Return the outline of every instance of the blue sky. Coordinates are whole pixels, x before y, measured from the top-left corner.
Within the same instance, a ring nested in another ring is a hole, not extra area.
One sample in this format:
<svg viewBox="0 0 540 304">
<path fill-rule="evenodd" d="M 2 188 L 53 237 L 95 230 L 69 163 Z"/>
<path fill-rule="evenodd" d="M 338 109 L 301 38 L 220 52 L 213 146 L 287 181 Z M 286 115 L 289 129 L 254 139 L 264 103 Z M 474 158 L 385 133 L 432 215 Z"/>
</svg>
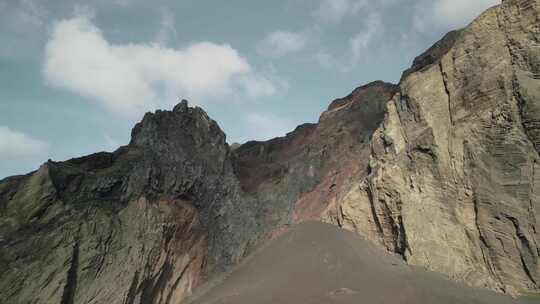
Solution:
<svg viewBox="0 0 540 304">
<path fill-rule="evenodd" d="M 346 95 L 356 87 L 374 80 L 397 82 L 401 73 L 415 57 L 450 30 L 464 26 L 485 9 L 500 2 L 496 0 L 298 0 L 262 1 L 114 0 L 73 1 L 61 0 L 0 0 L 0 163 L 0 178 L 33 170 L 48 159 L 62 160 L 99 151 L 111 151 L 128 142 L 131 128 L 147 110 L 169 109 L 184 97 L 193 105 L 202 106 L 227 134 L 229 143 L 254 139 L 261 140 L 283 135 L 301 123 L 315 121 L 331 100 Z"/>
</svg>

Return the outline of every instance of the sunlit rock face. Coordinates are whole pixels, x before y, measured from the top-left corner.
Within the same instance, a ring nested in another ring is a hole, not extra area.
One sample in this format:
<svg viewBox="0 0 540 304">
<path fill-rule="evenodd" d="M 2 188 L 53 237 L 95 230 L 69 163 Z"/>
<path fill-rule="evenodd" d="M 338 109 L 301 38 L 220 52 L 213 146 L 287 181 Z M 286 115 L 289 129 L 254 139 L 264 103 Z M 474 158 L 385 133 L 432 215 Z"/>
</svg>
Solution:
<svg viewBox="0 0 540 304">
<path fill-rule="evenodd" d="M 415 68 L 402 79 L 399 91 L 387 104 L 388 110 L 384 121 L 373 137 L 369 166 L 371 173 L 367 178 L 344 189 L 340 203 L 344 227 L 366 235 L 393 251 L 400 253 L 410 263 L 448 274 L 454 279 L 511 293 L 538 288 L 539 277 L 537 219 L 539 214 L 538 135 L 538 113 L 536 109 L 540 104 L 540 82 L 538 74 L 540 56 L 539 1 L 505 1 L 502 5 L 489 10 L 457 35 L 446 36 L 453 45 L 448 48 L 448 41 L 439 43 L 449 49 L 444 53 L 436 51 L 427 65 Z"/>
<path fill-rule="evenodd" d="M 389 251 L 398 253 L 406 262 L 443 273 L 457 281 L 511 293 L 538 289 L 540 280 L 538 223 L 540 193 L 540 0 L 508 0 L 484 13 L 467 28 L 450 33 L 415 60 L 398 85 L 376 82 L 355 89 L 349 96 L 333 101 L 316 124 L 303 124 L 286 136 L 263 142 L 249 142 L 231 150 L 220 127 L 201 109 L 189 107 L 184 100 L 171 111 L 148 113 L 133 129 L 131 143 L 112 153 L 100 153 L 64 162 L 48 162 L 29 175 L 12 177 L 0 181 L 0 282 L 0 298 L 9 303 L 178 303 L 204 282 L 237 264 L 257 247 L 292 224 L 308 220 L 321 220 L 355 232 Z"/>
</svg>

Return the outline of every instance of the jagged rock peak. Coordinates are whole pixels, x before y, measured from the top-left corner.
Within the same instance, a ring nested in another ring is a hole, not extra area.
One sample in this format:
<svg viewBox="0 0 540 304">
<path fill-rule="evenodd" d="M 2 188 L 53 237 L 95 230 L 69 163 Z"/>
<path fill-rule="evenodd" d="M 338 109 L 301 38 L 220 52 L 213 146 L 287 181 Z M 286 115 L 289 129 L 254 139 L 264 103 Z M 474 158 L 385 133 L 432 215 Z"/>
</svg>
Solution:
<svg viewBox="0 0 540 304">
<path fill-rule="evenodd" d="M 214 143 L 225 144 L 225 135 L 216 122 L 210 118 L 202 108 L 198 107 L 189 107 L 188 101 L 184 99 L 175 106 L 172 111 L 168 111 L 158 110 L 153 113 L 149 112 L 145 114 L 144 118 L 133 128 L 131 138 L 130 146 L 144 146 L 151 147 L 157 145 L 165 145 L 174 146 L 181 145 L 185 146 L 189 142 L 196 145 L 210 143 Z"/>
<path fill-rule="evenodd" d="M 182 99 L 180 103 L 179 103 L 173 108 L 173 112 L 184 112 L 188 110 L 189 106 L 189 104 L 187 100 L 186 99 Z"/>
</svg>

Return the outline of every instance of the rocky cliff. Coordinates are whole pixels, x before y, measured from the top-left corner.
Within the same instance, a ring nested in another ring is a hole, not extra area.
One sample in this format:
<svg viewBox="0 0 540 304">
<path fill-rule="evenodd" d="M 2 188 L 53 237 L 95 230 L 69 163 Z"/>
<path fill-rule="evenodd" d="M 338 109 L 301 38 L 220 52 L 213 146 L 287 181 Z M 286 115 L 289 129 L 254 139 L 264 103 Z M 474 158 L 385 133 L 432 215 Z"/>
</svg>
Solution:
<svg viewBox="0 0 540 304">
<path fill-rule="evenodd" d="M 454 279 L 511 293 L 537 288 L 540 281 L 538 221 L 539 211 L 538 124 L 540 100 L 539 64 L 540 60 L 540 1 L 504 1 L 502 5 L 492 8 L 459 33 L 448 36 L 434 48 L 420 57 L 431 60 L 414 60 L 417 65 L 406 73 L 399 86 L 399 92 L 388 102 L 385 120 L 372 136 L 369 177 L 343 186 L 338 199 L 342 219 L 336 222 L 342 226 L 368 236 L 388 249 L 399 253 L 410 263 L 448 274 Z"/>
<path fill-rule="evenodd" d="M 455 280 L 510 293 L 539 289 L 540 280 L 538 220 L 540 213 L 540 0 L 505 0 L 502 4 L 487 11 L 466 28 L 449 34 L 415 60 L 398 85 L 377 82 L 355 89 L 349 96 L 333 101 L 318 123 L 302 125 L 286 136 L 265 142 L 249 142 L 233 150 L 226 144 L 224 132 L 199 108 L 191 108 L 183 101 L 171 111 L 149 112 L 133 130 L 130 144 L 112 153 L 100 153 L 64 162 L 47 162 L 34 172 L 0 181 L 0 270 L 0 297 L 9 303 L 178 303 L 203 281 L 229 269 L 258 246 L 291 224 L 314 219 L 331 223 L 360 234 L 413 264 L 446 274 Z"/>
</svg>

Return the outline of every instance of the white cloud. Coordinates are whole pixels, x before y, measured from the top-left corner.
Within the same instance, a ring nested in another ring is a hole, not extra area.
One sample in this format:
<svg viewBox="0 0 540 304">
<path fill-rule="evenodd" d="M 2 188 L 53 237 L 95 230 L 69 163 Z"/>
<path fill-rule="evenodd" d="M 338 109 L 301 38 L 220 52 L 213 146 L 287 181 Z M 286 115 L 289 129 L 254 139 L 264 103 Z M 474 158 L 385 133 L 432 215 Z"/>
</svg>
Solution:
<svg viewBox="0 0 540 304">
<path fill-rule="evenodd" d="M 354 35 L 349 40 L 348 48 L 341 54 L 335 54 L 335 50 L 331 52 L 322 47 L 309 59 L 319 64 L 323 68 L 329 70 L 337 70 L 343 72 L 349 72 L 355 68 L 365 58 L 373 56 L 373 50 L 374 44 L 385 29 L 385 24 L 383 24 L 383 12 L 390 7 L 403 2 L 403 0 L 380 0 L 376 1 L 360 0 L 321 0 L 318 7 L 313 13 L 314 17 L 322 21 L 327 22 L 338 23 L 347 18 L 354 18 L 355 22 L 360 24 L 360 30 Z"/>
<path fill-rule="evenodd" d="M 256 76 L 252 77 L 244 78 L 237 84 L 243 91 L 246 96 L 252 99 L 254 99 L 260 96 L 265 96 L 272 95 L 276 93 L 276 89 L 273 82 L 268 81 L 268 79 L 261 76 Z"/>
<path fill-rule="evenodd" d="M 427 31 L 435 27 L 446 31 L 452 29 L 462 28 L 472 21 L 477 16 L 490 7 L 501 3 L 501 0 L 438 0 L 434 1 L 422 1 L 418 3 L 417 13 L 414 20 L 416 29 Z"/>
<path fill-rule="evenodd" d="M 114 44 L 107 41 L 101 32 L 92 22 L 91 17 L 83 14 L 70 19 L 57 22 L 53 26 L 51 35 L 46 47 L 43 73 L 47 82 L 51 85 L 84 95 L 100 102 L 113 111 L 131 114 L 139 113 L 163 104 L 163 99 L 174 96 L 201 99 L 208 96 L 219 96 L 225 94 L 241 94 L 253 97 L 274 92 L 273 84 L 263 76 L 256 74 L 245 58 L 229 45 L 206 42 L 193 43 L 182 49 L 167 48 L 157 43 L 141 44 Z"/>
<path fill-rule="evenodd" d="M 161 16 L 160 27 L 156 38 L 156 42 L 161 44 L 165 44 L 171 40 L 176 36 L 175 19 L 174 14 L 170 10 L 163 7 L 160 11 Z"/>
<path fill-rule="evenodd" d="M 354 14 L 367 6 L 369 2 L 366 0 L 322 0 L 320 4 L 317 9 L 313 13 L 313 15 L 320 20 L 327 22 L 331 22 L 335 23 L 339 22 L 346 16 L 350 14 Z"/>
<path fill-rule="evenodd" d="M 328 70 L 332 70 L 342 72 L 346 72 L 351 71 L 355 67 L 356 63 L 352 61 L 349 54 L 342 56 L 338 57 L 334 54 L 330 53 L 327 49 L 319 49 L 317 53 L 312 57 L 308 59 L 313 61 L 324 69 Z"/>
<path fill-rule="evenodd" d="M 48 144 L 42 141 L 34 139 L 25 134 L 11 129 L 5 126 L 0 126 L 0 158 L 7 160 L 30 158 L 43 157 L 47 154 L 48 148 Z"/>
<path fill-rule="evenodd" d="M 259 43 L 257 50 L 261 55 L 272 57 L 279 57 L 287 54 L 292 53 L 298 52 L 302 50 L 306 47 L 308 40 L 305 34 L 297 33 L 286 31 L 274 31 Z"/>
<path fill-rule="evenodd" d="M 248 136 L 250 140 L 267 140 L 275 137 L 282 136 L 289 132 L 293 130 L 294 124 L 288 120 L 283 118 L 277 117 L 272 115 L 256 113 L 257 112 L 252 112 L 247 114 L 246 119 L 250 129 Z"/>
<path fill-rule="evenodd" d="M 33 0 L 20 0 L 17 7 L 15 11 L 16 17 L 17 22 L 19 26 L 25 26 L 38 27 L 42 26 L 46 17 L 48 13 L 37 1 Z"/>
<path fill-rule="evenodd" d="M 340 64 L 339 63 L 334 56 L 327 52 L 326 50 L 320 49 L 315 55 L 314 59 L 319 65 L 326 69 L 332 69 L 338 66 Z"/>
<path fill-rule="evenodd" d="M 380 14 L 373 13 L 368 15 L 364 22 L 364 26 L 361 32 L 360 32 L 350 39 L 350 43 L 352 54 L 352 59 L 353 63 L 358 62 L 365 52 L 370 46 L 375 36 L 380 29 L 382 23 Z"/>
<path fill-rule="evenodd" d="M 129 5 L 130 1 L 128 0 L 116 0 L 112 1 L 117 5 L 119 6 L 123 6 L 124 7 Z"/>
<path fill-rule="evenodd" d="M 379 0 L 375 1 L 363 0 L 321 0 L 320 4 L 313 13 L 313 16 L 320 20 L 325 22 L 338 23 L 348 16 L 353 16 L 362 13 L 369 13 L 385 7 L 395 5 L 403 1 L 404 0 Z"/>
</svg>

